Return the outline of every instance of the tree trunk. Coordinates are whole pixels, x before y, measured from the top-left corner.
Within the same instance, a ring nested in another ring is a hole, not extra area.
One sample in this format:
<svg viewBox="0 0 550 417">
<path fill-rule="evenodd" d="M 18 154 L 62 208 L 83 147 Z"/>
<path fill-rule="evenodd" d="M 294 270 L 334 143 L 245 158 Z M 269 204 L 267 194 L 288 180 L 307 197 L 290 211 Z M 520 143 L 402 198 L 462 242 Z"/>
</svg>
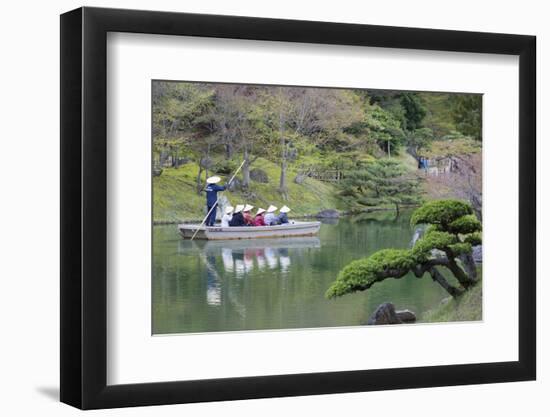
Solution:
<svg viewBox="0 0 550 417">
<path fill-rule="evenodd" d="M 456 297 L 460 295 L 464 292 L 462 289 L 455 287 L 449 283 L 443 275 L 434 267 L 433 267 L 428 270 L 433 280 L 441 285 L 452 297 Z"/>
<path fill-rule="evenodd" d="M 196 188 L 197 194 L 201 194 L 200 193 L 202 189 L 202 178 L 201 180 L 202 175 L 203 167 L 202 169 L 202 165 L 199 161 L 199 170 L 197 175 L 196 184 Z"/>
<path fill-rule="evenodd" d="M 248 149 L 245 145 L 244 152 L 244 162 L 242 170 L 243 174 L 243 178 L 242 187 L 243 189 L 247 189 L 249 187 L 250 179 L 250 161 L 249 156 Z"/>
<path fill-rule="evenodd" d="M 468 289 L 471 285 L 475 283 L 475 280 L 468 275 L 457 263 L 453 252 L 449 250 L 445 250 L 446 255 L 449 261 L 448 268 L 453 274 L 464 288 Z"/>
<path fill-rule="evenodd" d="M 472 281 L 477 281 L 477 270 L 474 259 L 472 253 L 467 254 L 461 255 L 459 259 L 461 260 L 463 264 L 467 274 Z"/>
<path fill-rule="evenodd" d="M 282 103 L 279 109 L 279 128 L 281 151 L 281 166 L 279 186 L 279 190 L 285 200 L 288 198 L 288 190 L 286 180 L 287 161 L 286 142 L 284 135 L 284 117 Z"/>
<path fill-rule="evenodd" d="M 286 199 L 287 194 L 288 190 L 286 180 L 286 175 L 287 165 L 286 160 L 282 160 L 281 163 L 281 169 L 280 180 L 279 189 L 280 191 Z"/>
<path fill-rule="evenodd" d="M 231 159 L 233 156 L 233 148 L 232 144 L 228 143 L 226 143 L 225 146 L 225 156 L 227 160 Z"/>
</svg>

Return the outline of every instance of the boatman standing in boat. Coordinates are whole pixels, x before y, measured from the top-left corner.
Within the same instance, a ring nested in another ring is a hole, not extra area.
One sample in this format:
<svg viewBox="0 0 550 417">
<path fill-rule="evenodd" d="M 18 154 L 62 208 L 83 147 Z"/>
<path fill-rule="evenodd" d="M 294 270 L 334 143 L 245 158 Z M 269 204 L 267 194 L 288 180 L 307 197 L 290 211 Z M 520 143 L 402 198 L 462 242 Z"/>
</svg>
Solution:
<svg viewBox="0 0 550 417">
<path fill-rule="evenodd" d="M 207 213 L 210 213 L 206 221 L 206 226 L 214 226 L 216 217 L 218 196 L 217 195 L 218 192 L 226 190 L 227 186 L 223 186 L 217 185 L 222 179 L 218 176 L 213 176 L 206 179 L 207 185 L 205 189 L 204 189 L 206 193 Z"/>
</svg>

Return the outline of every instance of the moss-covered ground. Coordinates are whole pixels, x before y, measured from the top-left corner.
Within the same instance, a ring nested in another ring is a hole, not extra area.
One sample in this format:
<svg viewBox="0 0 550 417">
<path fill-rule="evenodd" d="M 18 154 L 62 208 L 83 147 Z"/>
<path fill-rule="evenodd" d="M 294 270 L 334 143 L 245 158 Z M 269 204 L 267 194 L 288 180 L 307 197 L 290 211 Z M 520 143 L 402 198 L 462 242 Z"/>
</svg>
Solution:
<svg viewBox="0 0 550 417">
<path fill-rule="evenodd" d="M 287 183 L 288 187 L 288 199 L 284 200 L 279 190 L 279 166 L 260 157 L 253 164 L 251 168 L 260 168 L 268 174 L 268 183 L 263 183 L 251 181 L 249 189 L 246 193 L 238 190 L 234 191 L 227 191 L 223 193 L 229 200 L 232 205 L 248 203 L 256 207 L 266 208 L 271 204 L 280 207 L 285 204 L 292 208 L 293 217 L 313 215 L 324 209 L 343 209 L 342 203 L 338 198 L 338 191 L 335 185 L 310 178 L 306 178 L 302 184 L 297 184 L 293 181 L 297 173 L 296 169 L 292 167 L 288 169 Z M 178 168 L 165 168 L 161 175 L 153 178 L 153 219 L 155 223 L 162 223 L 198 220 L 204 218 L 205 204 L 205 193 L 198 194 L 196 190 L 196 178 L 198 171 L 198 166 L 194 163 L 190 162 Z M 221 184 L 225 184 L 230 178 L 231 174 L 223 177 Z"/>
<path fill-rule="evenodd" d="M 419 318 L 419 322 L 433 323 L 438 322 L 469 321 L 477 321 L 482 320 L 482 279 L 473 287 L 460 296 L 455 299 L 446 299 L 438 306 L 422 314 Z M 477 272 L 481 276 L 481 267 Z"/>
</svg>

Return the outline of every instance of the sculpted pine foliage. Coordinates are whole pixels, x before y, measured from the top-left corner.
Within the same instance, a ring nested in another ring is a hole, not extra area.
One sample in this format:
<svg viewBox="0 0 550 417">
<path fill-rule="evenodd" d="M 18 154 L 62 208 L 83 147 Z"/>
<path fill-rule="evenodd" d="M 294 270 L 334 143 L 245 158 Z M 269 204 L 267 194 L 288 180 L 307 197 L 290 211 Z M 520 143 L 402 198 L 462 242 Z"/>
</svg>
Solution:
<svg viewBox="0 0 550 417">
<path fill-rule="evenodd" d="M 354 261 L 342 269 L 335 282 L 331 285 L 326 294 L 327 298 L 334 298 L 350 293 L 367 290 L 373 285 L 388 278 L 401 278 L 411 272 L 419 279 L 427 273 L 452 296 L 458 296 L 477 282 L 476 268 L 472 255 L 472 246 L 481 244 L 481 224 L 474 215 L 470 204 L 457 200 L 439 200 L 427 203 L 416 210 L 411 217 L 411 225 L 428 224 L 425 235 L 417 240 L 412 249 L 383 249 L 366 258 Z M 451 285 L 438 268 L 445 268 L 451 272 L 459 282 L 459 286 Z"/>
</svg>

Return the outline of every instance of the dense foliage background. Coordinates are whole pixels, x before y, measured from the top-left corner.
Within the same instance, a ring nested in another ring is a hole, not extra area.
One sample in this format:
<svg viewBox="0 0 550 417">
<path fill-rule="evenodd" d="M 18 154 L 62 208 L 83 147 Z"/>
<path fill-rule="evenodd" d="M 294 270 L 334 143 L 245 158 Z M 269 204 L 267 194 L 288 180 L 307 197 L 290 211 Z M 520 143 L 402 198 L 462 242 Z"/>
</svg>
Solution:
<svg viewBox="0 0 550 417">
<path fill-rule="evenodd" d="M 200 194 L 207 176 L 216 174 L 228 179 L 243 160 L 244 165 L 228 195 L 232 202 L 247 202 L 257 206 L 286 203 L 292 207 L 295 215 L 312 215 L 323 209 L 358 211 L 374 207 L 396 207 L 415 204 L 426 198 L 457 197 L 472 200 L 472 193 L 481 201 L 481 186 L 471 179 L 472 175 L 481 178 L 481 159 L 473 157 L 481 151 L 482 95 L 366 90 L 154 81 L 153 86 L 154 220 L 159 221 L 175 221 L 201 218 L 204 210 L 203 198 Z M 419 165 L 421 158 L 429 158 L 435 168 L 444 160 L 460 178 L 436 175 L 423 175 Z"/>
</svg>

